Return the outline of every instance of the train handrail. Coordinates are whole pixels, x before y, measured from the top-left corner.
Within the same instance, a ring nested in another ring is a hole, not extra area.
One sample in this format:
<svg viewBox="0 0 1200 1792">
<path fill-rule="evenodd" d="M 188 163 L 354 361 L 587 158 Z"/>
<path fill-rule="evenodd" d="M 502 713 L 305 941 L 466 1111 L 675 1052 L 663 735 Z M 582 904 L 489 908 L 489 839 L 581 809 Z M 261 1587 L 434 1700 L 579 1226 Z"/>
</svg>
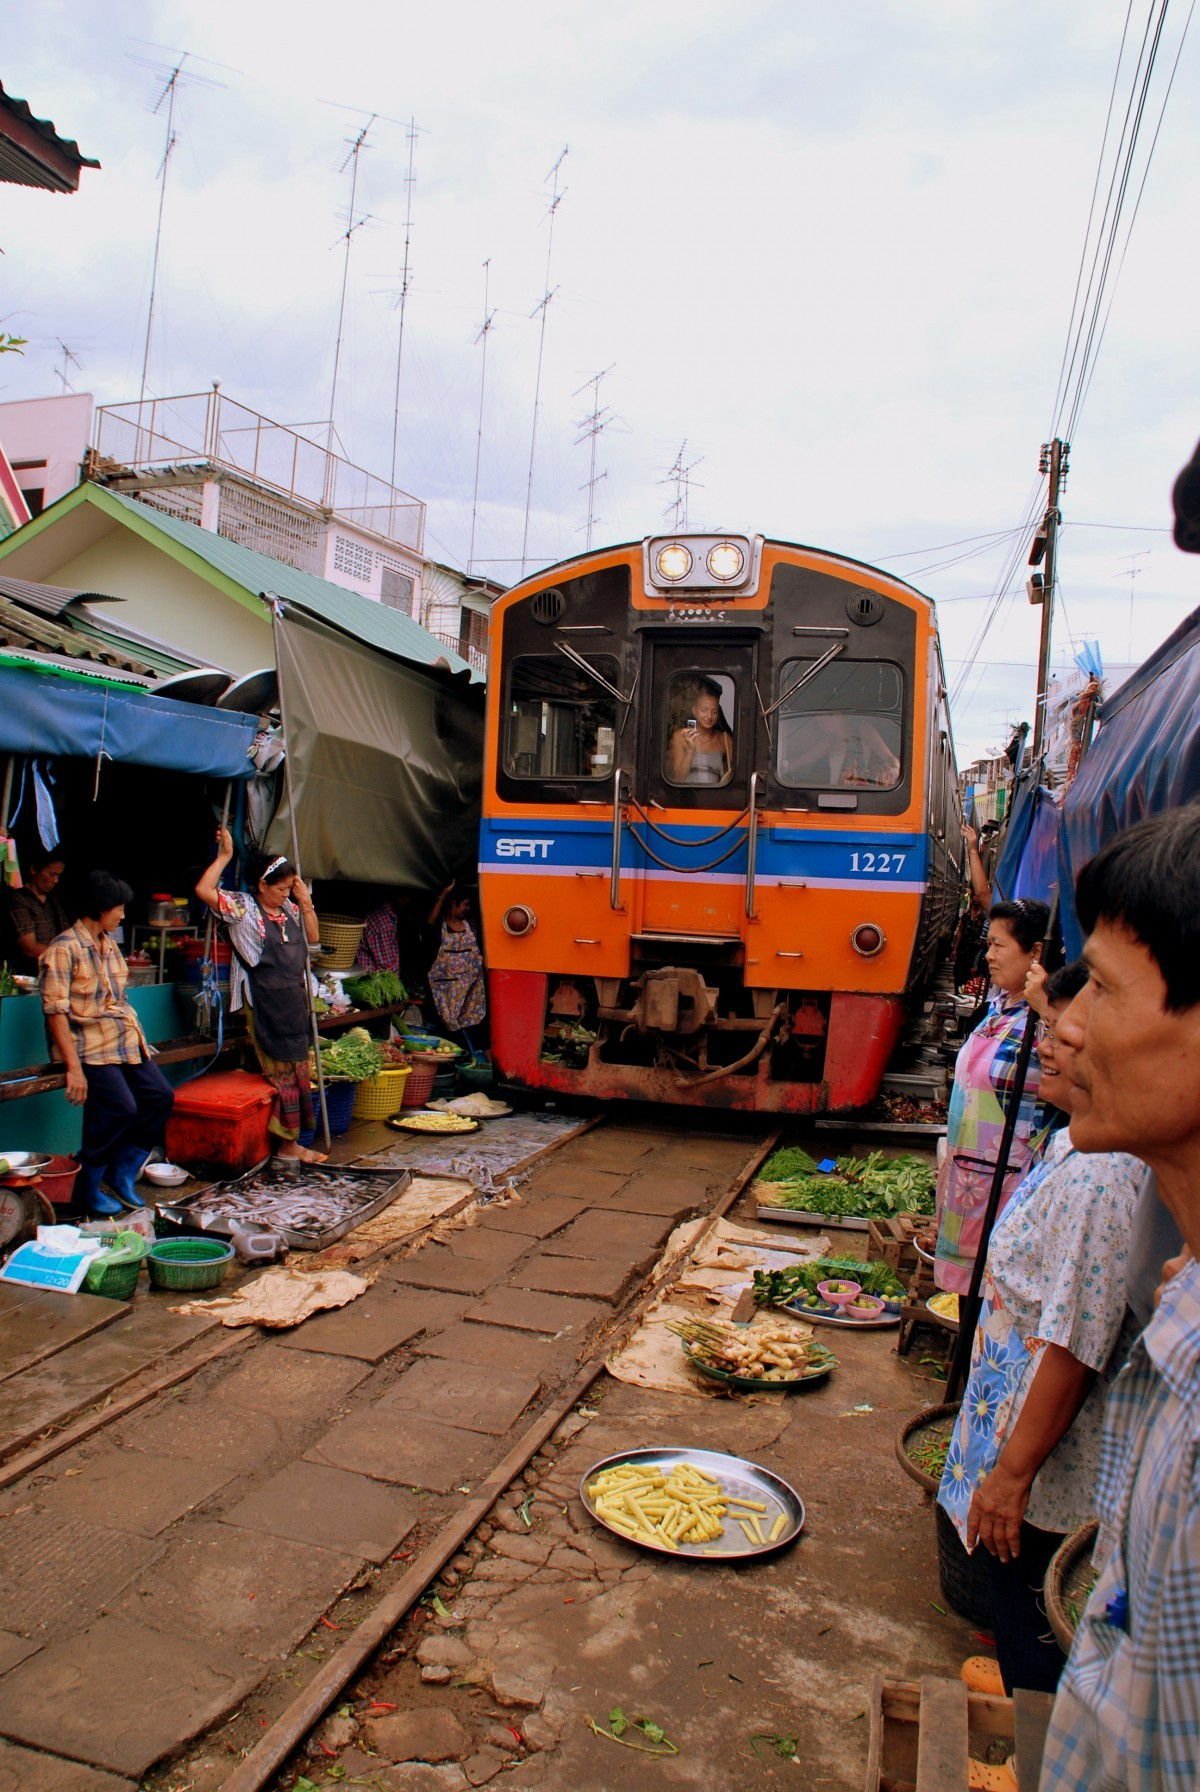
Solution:
<svg viewBox="0 0 1200 1792">
<path fill-rule="evenodd" d="M 745 913 L 748 920 L 755 920 L 755 888 L 758 833 L 758 788 L 760 775 L 756 770 L 750 776 L 747 828 L 747 860 L 745 902 Z"/>
<path fill-rule="evenodd" d="M 620 909 L 621 840 L 623 823 L 622 804 L 622 782 L 625 770 L 618 767 L 615 772 L 613 796 L 613 828 L 610 885 L 610 907 L 614 912 Z"/>
</svg>

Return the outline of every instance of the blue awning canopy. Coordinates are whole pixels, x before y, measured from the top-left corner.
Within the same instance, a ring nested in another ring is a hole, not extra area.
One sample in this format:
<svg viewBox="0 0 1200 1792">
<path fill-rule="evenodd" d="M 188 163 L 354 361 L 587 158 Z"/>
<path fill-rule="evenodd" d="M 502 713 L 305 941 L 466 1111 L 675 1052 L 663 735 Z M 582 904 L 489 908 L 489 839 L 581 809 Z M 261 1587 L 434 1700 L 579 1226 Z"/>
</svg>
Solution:
<svg viewBox="0 0 1200 1792">
<path fill-rule="evenodd" d="M 114 761 L 225 779 L 249 779 L 256 769 L 248 756 L 258 727 L 257 718 L 236 712 L 213 710 L 96 680 L 0 665 L 0 752 L 50 757 L 108 758 Z"/>
</svg>

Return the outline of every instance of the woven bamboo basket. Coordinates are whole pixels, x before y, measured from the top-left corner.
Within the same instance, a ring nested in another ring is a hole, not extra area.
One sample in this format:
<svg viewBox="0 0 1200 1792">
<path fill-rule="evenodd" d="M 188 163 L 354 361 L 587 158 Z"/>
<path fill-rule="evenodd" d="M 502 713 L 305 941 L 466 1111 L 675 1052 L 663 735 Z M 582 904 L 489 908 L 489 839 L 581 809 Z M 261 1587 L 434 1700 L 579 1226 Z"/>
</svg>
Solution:
<svg viewBox="0 0 1200 1792">
<path fill-rule="evenodd" d="M 927 1407 L 909 1419 L 900 1427 L 895 1440 L 896 1456 L 902 1468 L 925 1491 L 935 1494 L 940 1483 L 940 1476 L 936 1478 L 918 1465 L 909 1453 L 909 1446 L 920 1433 L 935 1428 L 949 1436 L 959 1410 L 959 1402 Z"/>
<path fill-rule="evenodd" d="M 375 1076 L 367 1078 L 357 1084 L 352 1117 L 362 1120 L 386 1119 L 398 1112 L 404 1103 L 405 1087 L 412 1072 L 408 1066 L 385 1069 Z"/>
<path fill-rule="evenodd" d="M 1044 1582 L 1044 1599 L 1047 1614 L 1056 1639 L 1064 1653 L 1069 1653 L 1078 1623 L 1078 1619 L 1093 1584 L 1092 1556 L 1099 1528 L 1097 1520 L 1089 1520 L 1065 1538 L 1049 1563 Z"/>
<path fill-rule="evenodd" d="M 319 916 L 319 940 L 324 953 L 320 963 L 320 970 L 348 970 L 353 966 L 363 931 L 363 923 L 351 917 L 333 914 Z"/>
</svg>

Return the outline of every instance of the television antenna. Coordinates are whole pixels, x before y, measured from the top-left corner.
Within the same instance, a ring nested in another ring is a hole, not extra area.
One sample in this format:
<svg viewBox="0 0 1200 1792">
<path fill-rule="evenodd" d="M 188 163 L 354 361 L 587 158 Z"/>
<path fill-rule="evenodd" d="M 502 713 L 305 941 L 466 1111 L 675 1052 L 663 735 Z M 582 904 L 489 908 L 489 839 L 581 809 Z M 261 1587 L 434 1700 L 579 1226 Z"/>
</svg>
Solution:
<svg viewBox="0 0 1200 1792">
<path fill-rule="evenodd" d="M 1128 577 L 1130 584 L 1128 638 L 1127 658 L 1133 663 L 1133 641 L 1135 586 L 1136 578 L 1148 569 L 1135 563 L 1149 558 L 1152 550 L 1144 550 L 1125 558 L 1121 563 L 1124 570 L 1113 577 L 1120 578 Z"/>
<path fill-rule="evenodd" d="M 702 483 L 691 478 L 695 468 L 702 463 L 702 456 L 685 465 L 687 442 L 685 438 L 667 475 L 659 484 L 673 484 L 675 489 L 674 499 L 665 507 L 663 514 L 669 519 L 671 531 L 675 534 L 687 529 L 690 492 L 694 486 L 702 489 Z"/>
<path fill-rule="evenodd" d="M 223 88 L 226 84 L 201 74 L 190 68 L 184 74 L 184 65 L 190 61 L 208 61 L 185 50 L 169 52 L 177 59 L 169 68 L 139 56 L 131 59 L 156 72 L 163 84 L 150 113 L 156 117 L 166 107 L 164 149 L 157 176 L 159 192 L 139 394 L 138 434 L 140 442 L 142 408 L 146 395 L 156 299 L 168 172 L 177 137 L 174 126 L 176 101 L 181 84 Z M 213 62 L 210 66 L 225 67 Z"/>
<path fill-rule="evenodd" d="M 407 301 L 411 280 L 410 252 L 411 248 L 415 148 L 419 130 L 414 117 L 407 125 L 408 156 L 405 189 L 404 242 L 400 292 L 397 302 L 399 312 L 395 380 L 390 482 L 395 487 L 397 465 L 400 407 L 401 374 Z"/>
<path fill-rule="evenodd" d="M 566 144 L 546 178 L 554 184 L 547 214 L 548 232 L 544 295 L 529 316 L 539 318 L 539 331 L 526 496 L 521 556 L 521 574 L 524 575 L 528 557 L 527 550 L 532 494 L 544 351 L 548 309 L 558 290 L 550 285 L 554 229 L 558 209 L 567 190 L 559 186 L 561 168 L 570 148 Z"/>
<path fill-rule="evenodd" d="M 481 453 L 483 433 L 487 354 L 488 340 L 497 312 L 489 309 L 490 285 L 490 257 L 483 262 L 484 285 L 483 321 L 475 339 L 475 344 L 482 346 L 477 429 L 470 534 L 466 571 L 470 574 L 473 567 L 477 517 Z"/>
<path fill-rule="evenodd" d="M 336 401 L 344 334 L 344 326 L 352 243 L 356 232 L 368 222 L 369 214 L 356 216 L 356 201 L 361 155 L 367 144 L 368 136 L 379 115 L 372 112 L 353 139 L 346 139 L 348 151 L 338 171 L 344 173 L 350 169 L 350 193 L 346 228 L 339 240 L 344 246 L 343 266 L 333 362 L 327 431 L 327 457 L 325 491 L 325 507 L 330 507 L 332 499 L 334 441 L 336 429 Z"/>
<path fill-rule="evenodd" d="M 80 367 L 81 362 L 79 357 L 68 343 L 62 339 L 56 339 L 62 358 L 62 364 L 55 374 L 62 387 L 63 395 L 75 389 L 69 378 L 69 370 L 71 366 Z"/>
<path fill-rule="evenodd" d="M 599 394 L 600 383 L 614 370 L 615 363 L 598 372 L 577 389 L 573 396 L 577 397 L 589 389 L 592 394 L 591 411 L 576 424 L 581 432 L 576 438 L 575 447 L 589 442 L 589 479 L 578 489 L 587 491 L 587 513 L 584 526 L 586 549 L 591 550 L 594 525 L 601 520 L 595 512 L 595 495 L 598 484 L 607 478 L 607 468 L 597 475 L 596 466 L 598 439 L 613 420 L 612 408 L 600 405 Z"/>
</svg>

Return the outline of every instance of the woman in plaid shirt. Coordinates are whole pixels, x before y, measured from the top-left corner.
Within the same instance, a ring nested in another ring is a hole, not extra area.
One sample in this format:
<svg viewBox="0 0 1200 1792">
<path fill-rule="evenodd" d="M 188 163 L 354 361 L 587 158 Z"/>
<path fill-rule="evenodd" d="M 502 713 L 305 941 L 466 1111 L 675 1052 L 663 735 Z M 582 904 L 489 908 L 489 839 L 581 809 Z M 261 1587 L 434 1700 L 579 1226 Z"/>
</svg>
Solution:
<svg viewBox="0 0 1200 1792">
<path fill-rule="evenodd" d="M 111 934 L 122 922 L 132 889 L 105 871 L 92 871 L 85 881 L 82 918 L 48 945 L 39 966 L 42 1002 L 54 1055 L 66 1068 L 66 1098 L 84 1109 L 76 1193 L 89 1213 L 105 1217 L 145 1205 L 136 1189 L 136 1180 L 151 1150 L 162 1143 L 165 1124 L 173 1104 L 174 1092 L 156 1064 L 136 1013 L 126 999 L 127 965 Z"/>
</svg>

